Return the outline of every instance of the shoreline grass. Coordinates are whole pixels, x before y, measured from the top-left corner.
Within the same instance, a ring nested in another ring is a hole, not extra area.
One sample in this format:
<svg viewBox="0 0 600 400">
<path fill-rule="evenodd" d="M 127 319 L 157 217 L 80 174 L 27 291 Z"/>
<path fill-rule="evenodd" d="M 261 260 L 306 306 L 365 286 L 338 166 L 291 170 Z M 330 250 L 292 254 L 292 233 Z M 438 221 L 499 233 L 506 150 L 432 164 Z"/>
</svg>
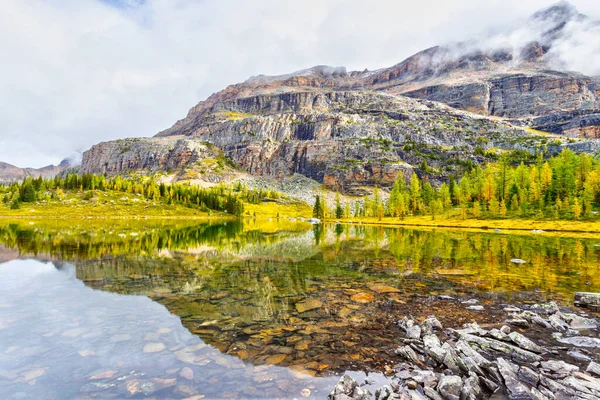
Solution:
<svg viewBox="0 0 600 400">
<path fill-rule="evenodd" d="M 442 217 L 432 220 L 431 216 L 412 216 L 406 217 L 402 220 L 392 217 L 385 217 L 380 220 L 376 217 L 342 218 L 343 219 L 327 218 L 326 222 L 356 223 L 364 225 L 372 225 L 390 227 L 431 228 L 454 229 L 465 229 L 481 231 L 491 231 L 498 229 L 502 232 L 532 233 L 533 230 L 540 230 L 544 233 L 557 234 L 569 234 L 586 235 L 596 238 L 600 238 L 600 221 L 582 221 L 560 220 L 554 221 L 546 220 L 524 219 L 501 219 L 497 220 L 483 219 L 468 219 L 464 220 L 457 218 L 444 218 Z"/>
</svg>

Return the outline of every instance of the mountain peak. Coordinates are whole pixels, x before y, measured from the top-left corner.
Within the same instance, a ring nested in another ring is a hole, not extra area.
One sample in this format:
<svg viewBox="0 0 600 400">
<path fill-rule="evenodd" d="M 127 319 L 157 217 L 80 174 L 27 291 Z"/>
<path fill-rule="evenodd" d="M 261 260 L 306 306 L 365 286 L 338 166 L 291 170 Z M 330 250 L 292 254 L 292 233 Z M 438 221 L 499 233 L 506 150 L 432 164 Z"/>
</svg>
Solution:
<svg viewBox="0 0 600 400">
<path fill-rule="evenodd" d="M 581 15 L 575 6 L 567 1 L 560 1 L 546 8 L 541 9 L 532 15 L 531 19 L 538 20 L 550 20 L 565 19 L 569 19 L 575 16 Z"/>
<path fill-rule="evenodd" d="M 566 25 L 571 22 L 580 22 L 585 20 L 588 18 L 579 12 L 576 7 L 566 1 L 562 1 L 547 8 L 541 10 L 533 14 L 530 19 L 531 23 L 540 30 L 544 41 L 551 42 L 557 39 Z"/>
<path fill-rule="evenodd" d="M 267 83 L 285 80 L 296 77 L 303 77 L 318 76 L 325 77 L 330 76 L 334 77 L 343 76 L 347 76 L 347 70 L 344 66 L 336 67 L 325 65 L 318 65 L 312 67 L 294 72 L 289 74 L 277 75 L 274 76 L 262 75 L 253 76 L 246 81 L 246 83 Z"/>
</svg>

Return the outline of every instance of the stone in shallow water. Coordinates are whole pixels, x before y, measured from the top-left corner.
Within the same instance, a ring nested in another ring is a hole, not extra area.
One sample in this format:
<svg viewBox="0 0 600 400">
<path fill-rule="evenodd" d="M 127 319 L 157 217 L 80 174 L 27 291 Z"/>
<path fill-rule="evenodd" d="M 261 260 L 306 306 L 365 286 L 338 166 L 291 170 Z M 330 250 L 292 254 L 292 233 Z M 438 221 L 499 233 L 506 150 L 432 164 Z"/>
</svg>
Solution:
<svg viewBox="0 0 600 400">
<path fill-rule="evenodd" d="M 346 317 L 355 311 L 349 308 L 345 307 L 338 311 L 338 316 L 342 317 L 340 318 L 344 318 Z"/>
<path fill-rule="evenodd" d="M 276 354 L 268 357 L 265 363 L 265 364 L 270 365 L 276 365 L 284 361 L 286 357 L 286 355 L 284 354 Z"/>
<path fill-rule="evenodd" d="M 85 393 L 97 392 L 102 391 L 116 387 L 116 384 L 112 383 L 91 382 L 93 383 L 87 383 L 81 387 L 80 392 Z M 94 397 L 87 397 L 87 396 L 82 398 L 80 397 L 76 397 L 79 399 L 90 399 Z"/>
<path fill-rule="evenodd" d="M 112 378 L 117 372 L 117 371 L 112 370 L 108 370 L 99 374 L 91 376 L 89 379 L 91 380 L 106 379 Z"/>
<path fill-rule="evenodd" d="M 117 334 L 119 335 L 115 335 L 110 338 L 110 341 L 114 343 L 122 342 L 126 341 L 131 340 L 131 336 L 128 334 Z"/>
<path fill-rule="evenodd" d="M 160 334 L 156 333 L 149 333 L 145 335 L 143 339 L 145 341 L 158 341 L 160 338 Z"/>
<path fill-rule="evenodd" d="M 149 343 L 144 346 L 143 351 L 143 352 L 148 353 L 153 353 L 162 351 L 167 347 L 162 343 L 156 342 L 158 343 Z"/>
<path fill-rule="evenodd" d="M 187 385 L 180 385 L 175 388 L 174 393 L 175 394 L 182 397 L 187 398 L 195 395 L 198 394 L 197 390 Z"/>
<path fill-rule="evenodd" d="M 257 373 L 252 376 L 253 381 L 260 383 L 265 382 L 271 381 L 275 379 L 276 375 L 266 372 L 261 372 Z"/>
<path fill-rule="evenodd" d="M 73 328 L 62 333 L 62 336 L 65 337 L 71 337 L 71 338 L 80 336 L 81 334 L 85 332 L 84 329 L 80 328 Z"/>
<path fill-rule="evenodd" d="M 180 376 L 188 380 L 192 380 L 194 377 L 194 373 L 192 369 L 188 367 L 185 367 L 181 370 L 180 375 Z"/>
<path fill-rule="evenodd" d="M 294 349 L 298 351 L 305 351 L 309 349 L 310 343 L 311 342 L 303 340 L 295 344 L 295 346 Z"/>
<path fill-rule="evenodd" d="M 369 303 L 373 301 L 375 296 L 369 293 L 360 292 L 355 294 L 351 296 L 351 300 L 358 303 Z"/>
<path fill-rule="evenodd" d="M 390 293 L 401 293 L 401 290 L 397 289 L 397 288 L 381 284 L 370 284 L 372 285 L 368 285 L 368 288 L 373 291 L 381 294 Z"/>
<path fill-rule="evenodd" d="M 30 370 L 23 374 L 23 376 L 22 380 L 27 381 L 29 381 L 37 378 L 45 374 L 47 368 L 35 368 L 37 369 Z"/>
<path fill-rule="evenodd" d="M 320 300 L 312 298 L 310 298 L 296 303 L 295 306 L 298 312 L 301 313 L 312 310 L 320 308 L 324 305 L 323 304 Z"/>
</svg>

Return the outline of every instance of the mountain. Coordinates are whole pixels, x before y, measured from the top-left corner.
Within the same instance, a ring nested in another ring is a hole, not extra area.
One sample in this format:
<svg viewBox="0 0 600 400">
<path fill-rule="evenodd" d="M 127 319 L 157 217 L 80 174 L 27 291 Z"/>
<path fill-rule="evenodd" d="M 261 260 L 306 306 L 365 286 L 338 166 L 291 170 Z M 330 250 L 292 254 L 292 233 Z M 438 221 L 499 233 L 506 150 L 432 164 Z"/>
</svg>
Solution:
<svg viewBox="0 0 600 400">
<path fill-rule="evenodd" d="M 389 68 L 349 72 L 343 67 L 319 66 L 280 76 L 256 76 L 214 94 L 190 109 L 187 116 L 153 138 L 118 141 L 98 144 L 83 155 L 82 171 L 115 174 L 133 170 L 176 171 L 197 167 L 207 159 L 223 156 L 248 173 L 279 178 L 298 173 L 324 183 L 327 187 L 359 195 L 365 186 L 389 186 L 399 172 L 426 174 L 433 180 L 440 179 L 468 165 L 485 161 L 501 148 L 534 151 L 545 146 L 549 151 L 558 151 L 567 146 L 579 151 L 597 152 L 600 133 L 600 78 L 569 71 L 569 43 L 581 33 L 595 32 L 600 26 L 563 1 L 539 12 L 512 30 L 482 36 L 477 40 L 434 47 L 423 51 Z"/>
<path fill-rule="evenodd" d="M 51 178 L 73 166 L 73 162 L 69 159 L 65 159 L 58 165 L 49 165 L 38 169 L 32 168 L 20 168 L 13 165 L 2 162 L 0 162 L 0 183 L 8 183 L 22 180 L 27 177 L 31 177 L 36 178 L 40 176 L 44 178 Z"/>
</svg>

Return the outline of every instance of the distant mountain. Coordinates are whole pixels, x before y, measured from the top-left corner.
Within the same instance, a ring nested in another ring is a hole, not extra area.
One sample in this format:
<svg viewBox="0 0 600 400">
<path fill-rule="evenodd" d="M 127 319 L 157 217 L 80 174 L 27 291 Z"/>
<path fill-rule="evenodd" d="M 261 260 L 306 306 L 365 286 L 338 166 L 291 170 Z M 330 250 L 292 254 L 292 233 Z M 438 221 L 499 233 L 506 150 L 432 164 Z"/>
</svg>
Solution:
<svg viewBox="0 0 600 400">
<path fill-rule="evenodd" d="M 193 142 L 212 144 L 250 174 L 278 177 L 299 173 L 324 183 L 328 187 L 359 194 L 362 186 L 389 186 L 399 172 L 414 171 L 439 180 L 471 163 L 485 161 L 485 151 L 496 148 L 534 151 L 545 146 L 553 152 L 568 145 L 578 151 L 597 151 L 600 134 L 600 78 L 568 70 L 581 55 L 576 51 L 579 35 L 596 32 L 600 25 L 581 14 L 570 4 L 562 2 L 538 12 L 512 30 L 485 35 L 475 40 L 435 47 L 423 51 L 391 67 L 373 71 L 348 71 L 342 67 L 319 66 L 280 76 L 256 76 L 212 95 L 192 108 L 187 116 L 153 138 L 99 144 L 83 155 L 82 171 L 114 174 L 134 170 L 168 170 L 186 168 L 202 162 L 206 149 Z M 537 134 L 531 128 L 555 133 L 555 137 Z"/>
<path fill-rule="evenodd" d="M 65 158 L 58 166 L 50 165 L 38 169 L 32 168 L 20 168 L 10 164 L 2 162 L 0 162 L 0 183 L 6 183 L 20 181 L 27 177 L 31 177 L 36 178 L 40 176 L 44 178 L 51 178 L 73 166 L 73 161 Z"/>
</svg>

